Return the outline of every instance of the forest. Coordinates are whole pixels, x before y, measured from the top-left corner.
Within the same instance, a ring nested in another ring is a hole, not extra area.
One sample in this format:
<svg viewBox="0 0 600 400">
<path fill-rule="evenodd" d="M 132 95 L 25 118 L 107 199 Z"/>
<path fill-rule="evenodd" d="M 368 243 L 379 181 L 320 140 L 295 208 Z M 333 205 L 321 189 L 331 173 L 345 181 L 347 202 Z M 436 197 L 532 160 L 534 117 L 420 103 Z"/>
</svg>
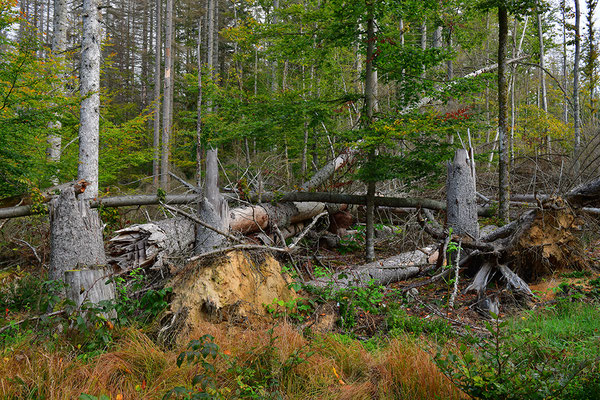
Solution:
<svg viewBox="0 0 600 400">
<path fill-rule="evenodd" d="M 0 399 L 160 399 L 600 399 L 600 69 L 596 0 L 0 0 Z"/>
</svg>

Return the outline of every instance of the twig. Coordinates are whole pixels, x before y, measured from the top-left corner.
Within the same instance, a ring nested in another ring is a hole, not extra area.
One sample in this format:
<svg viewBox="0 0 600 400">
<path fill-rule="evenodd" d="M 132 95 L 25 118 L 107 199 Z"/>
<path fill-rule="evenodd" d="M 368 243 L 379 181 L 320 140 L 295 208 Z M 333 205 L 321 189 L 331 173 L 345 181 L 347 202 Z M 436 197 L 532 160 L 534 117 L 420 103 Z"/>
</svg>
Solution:
<svg viewBox="0 0 600 400">
<path fill-rule="evenodd" d="M 329 213 L 326 211 L 323 212 L 314 217 L 313 221 L 309 224 L 299 236 L 295 238 L 293 242 L 288 248 L 291 251 L 296 247 L 299 242 L 314 226 L 319 219 L 325 215 Z"/>
<path fill-rule="evenodd" d="M 213 250 L 194 256 L 188 259 L 188 262 L 194 261 L 204 257 L 212 255 L 219 254 L 233 250 L 256 250 L 260 249 L 265 250 L 288 253 L 289 251 L 288 249 L 269 246 L 264 245 L 244 244 L 239 244 L 231 246 Z"/>
<path fill-rule="evenodd" d="M 448 276 L 452 270 L 449 268 L 436 275 L 424 281 L 414 283 L 403 288 L 402 287 L 402 291 L 407 291 L 411 289 L 420 287 L 428 285 L 436 282 Z M 462 260 L 460 260 L 459 267 L 460 268 L 469 261 L 476 256 L 484 254 L 478 250 L 475 250 Z"/>
<path fill-rule="evenodd" d="M 239 243 L 243 243 L 242 240 L 230 234 L 208 224 L 196 217 L 186 212 L 174 207 L 167 205 L 161 201 L 160 203 L 163 207 L 171 211 L 179 214 L 206 228 L 211 230 L 229 239 Z"/>
<path fill-rule="evenodd" d="M 39 263 L 42 263 L 42 261 L 37 252 L 35 248 L 30 244 L 26 241 L 21 239 L 14 239 L 15 241 L 20 242 L 24 244 L 31 249 L 35 257 Z M 0 227 L 1 229 L 1 225 Z"/>
<path fill-rule="evenodd" d="M 49 317 L 61 314 L 66 312 L 66 310 L 62 309 L 64 310 L 61 310 L 45 314 L 28 318 L 16 322 L 12 322 L 7 325 L 3 326 L 5 327 L 0 328 L 0 333 L 1 333 L 11 328 L 19 325 L 26 322 L 41 319 L 45 317 Z"/>
<path fill-rule="evenodd" d="M 194 186 L 186 181 L 175 174 L 171 172 L 169 172 L 169 175 L 175 179 L 190 190 L 196 193 L 200 193 L 200 189 L 199 188 Z"/>
</svg>

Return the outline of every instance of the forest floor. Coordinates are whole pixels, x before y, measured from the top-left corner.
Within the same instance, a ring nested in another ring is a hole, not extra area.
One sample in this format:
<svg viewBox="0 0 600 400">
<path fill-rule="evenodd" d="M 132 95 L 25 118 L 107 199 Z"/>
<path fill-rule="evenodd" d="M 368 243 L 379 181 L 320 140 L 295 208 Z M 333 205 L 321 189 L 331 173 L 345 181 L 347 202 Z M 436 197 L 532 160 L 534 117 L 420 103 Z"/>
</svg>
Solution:
<svg viewBox="0 0 600 400">
<path fill-rule="evenodd" d="M 459 294 L 453 311 L 447 306 L 452 284 L 442 281 L 408 292 L 403 289 L 417 280 L 351 290 L 299 291 L 300 298 L 286 304 L 273 302 L 269 317 L 242 324 L 202 322 L 175 342 L 165 343 L 158 335 L 170 292 L 164 289 L 147 291 L 148 296 L 134 296 L 144 282 L 141 273 L 122 286 L 115 308 L 120 318 L 110 321 L 99 317 L 87 322 L 65 314 L 18 322 L 65 306 L 56 293 L 56 282 L 47 282 L 37 266 L 4 268 L 1 274 L 0 303 L 0 398 L 15 399 L 160 399 L 167 395 L 183 399 L 222 399 L 237 398 L 278 399 L 410 399 L 515 398 L 597 399 L 600 392 L 600 242 L 589 241 L 586 252 L 590 268 L 583 271 L 557 271 L 531 285 L 535 298 L 528 309 L 505 305 L 498 316 L 486 319 L 473 308 L 475 294 L 463 294 L 470 280 L 466 276 L 459 281 Z M 320 249 L 317 257 L 299 257 L 299 269 L 325 273 L 330 269 L 338 272 L 363 262 L 360 237 L 348 237 L 339 249 Z M 382 259 L 415 247 L 393 237 L 378 243 L 378 254 Z M 501 297 L 505 295 L 501 285 L 490 289 Z"/>
</svg>

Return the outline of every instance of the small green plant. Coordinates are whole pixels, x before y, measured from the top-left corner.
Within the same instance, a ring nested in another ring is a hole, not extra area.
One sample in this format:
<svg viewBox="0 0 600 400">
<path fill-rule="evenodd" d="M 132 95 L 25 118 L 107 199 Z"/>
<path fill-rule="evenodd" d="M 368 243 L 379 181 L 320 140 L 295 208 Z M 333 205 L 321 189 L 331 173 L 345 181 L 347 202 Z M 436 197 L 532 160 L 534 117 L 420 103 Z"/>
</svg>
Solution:
<svg viewBox="0 0 600 400">
<path fill-rule="evenodd" d="M 486 327 L 491 337 L 482 340 L 475 346 L 469 347 L 465 344 L 460 345 L 457 351 L 445 351 L 440 349 L 434 357 L 435 362 L 442 372 L 455 384 L 469 396 L 474 399 L 499 399 L 530 400 L 556 398 L 565 390 L 570 388 L 575 377 L 579 379 L 584 376 L 583 372 L 590 364 L 577 361 L 568 357 L 568 353 L 562 352 L 548 347 L 540 348 L 537 335 L 527 328 L 516 332 L 507 329 L 508 322 L 500 320 L 496 314 L 492 322 L 486 321 Z"/>
<path fill-rule="evenodd" d="M 422 334 L 428 334 L 438 339 L 443 339 L 452 337 L 454 333 L 450 325 L 445 321 L 441 319 L 427 319 L 408 315 L 405 310 L 394 308 L 389 311 L 386 321 L 389 331 L 392 336 L 397 336 L 408 333 L 415 336 L 419 336 Z"/>
<path fill-rule="evenodd" d="M 166 393 L 163 399 L 168 399 L 172 397 L 189 400 L 210 399 L 225 399 L 226 391 L 217 389 L 216 370 L 214 363 L 219 353 L 219 347 L 214 342 L 214 337 L 210 335 L 204 335 L 200 339 L 191 341 L 188 345 L 188 350 L 180 353 L 177 359 L 177 366 L 181 367 L 185 360 L 188 364 L 197 365 L 201 368 L 200 372 L 193 377 L 191 382 L 193 389 L 182 386 L 176 387 Z"/>
<path fill-rule="evenodd" d="M 315 302 L 312 300 L 301 298 L 294 298 L 286 301 L 275 298 L 271 304 L 265 306 L 267 312 L 275 318 L 283 318 L 288 317 L 299 322 L 303 322 L 306 318 L 314 309 Z"/>
</svg>

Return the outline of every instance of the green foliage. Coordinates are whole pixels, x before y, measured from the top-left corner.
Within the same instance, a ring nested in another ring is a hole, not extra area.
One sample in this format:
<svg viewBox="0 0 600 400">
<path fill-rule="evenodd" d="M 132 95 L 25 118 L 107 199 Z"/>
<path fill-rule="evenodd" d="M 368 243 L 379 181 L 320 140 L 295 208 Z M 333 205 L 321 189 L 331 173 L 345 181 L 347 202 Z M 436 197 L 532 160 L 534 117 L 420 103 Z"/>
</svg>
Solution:
<svg viewBox="0 0 600 400">
<path fill-rule="evenodd" d="M 316 304 L 313 300 L 301 298 L 296 298 L 286 301 L 275 298 L 270 305 L 265 305 L 267 312 L 275 318 L 290 318 L 298 322 L 303 322 L 314 309 Z"/>
<path fill-rule="evenodd" d="M 198 366 L 200 371 L 192 378 L 191 387 L 180 386 L 171 390 L 165 395 L 164 400 L 173 397 L 183 399 L 283 399 L 281 390 L 283 384 L 293 377 L 295 369 L 314 353 L 305 349 L 296 350 L 283 360 L 279 357 L 276 345 L 277 338 L 274 334 L 273 329 L 269 329 L 269 342 L 265 346 L 253 348 L 241 357 L 231 357 L 220 351 L 212 336 L 206 334 L 198 340 L 191 341 L 188 345 L 188 350 L 181 353 L 177 359 L 177 364 L 180 368 L 184 362 Z M 223 387 L 219 383 L 215 364 L 221 360 L 225 361 L 227 365 L 226 375 L 234 384 L 234 388 Z"/>
<path fill-rule="evenodd" d="M 539 341 L 541 335 L 536 331 L 525 328 L 516 330 L 510 329 L 508 321 L 502 321 L 494 315 L 494 321 L 485 323 L 490 336 L 482 340 L 473 348 L 463 344 L 451 351 L 439 350 L 434 359 L 441 371 L 470 397 L 476 399 L 523 399 L 573 398 L 561 396 L 571 391 L 582 399 L 597 383 L 597 373 L 588 367 L 593 365 L 590 359 L 582 360 L 545 343 Z"/>
<path fill-rule="evenodd" d="M 325 302 L 335 301 L 339 307 L 340 319 L 338 322 L 341 327 L 345 329 L 352 328 L 356 323 L 356 318 L 358 310 L 362 310 L 369 313 L 377 313 L 384 307 L 385 287 L 380 285 L 376 285 L 372 279 L 367 286 L 353 285 L 343 289 L 336 288 L 332 279 L 325 287 L 321 288 L 306 286 L 305 289 L 318 295 L 318 302 Z M 315 276 L 332 276 L 332 274 L 324 271 L 320 274 L 317 269 L 315 269 Z M 346 279 L 347 275 L 344 273 L 336 274 L 337 279 Z"/>
<path fill-rule="evenodd" d="M 427 334 L 437 339 L 446 339 L 454 336 L 454 332 L 448 322 L 438 318 L 429 319 L 408 315 L 405 310 L 398 308 L 391 308 L 388 312 L 386 320 L 389 332 L 393 336 L 400 336 L 408 333 L 418 337 L 422 334 Z"/>
<path fill-rule="evenodd" d="M 168 305 L 167 299 L 173 288 L 167 287 L 157 290 L 152 289 L 148 290 L 144 289 L 147 283 L 146 277 L 142 268 L 137 268 L 129 272 L 127 276 L 118 275 L 112 279 L 116 286 L 116 297 L 114 307 L 117 314 L 117 321 L 123 325 L 133 323 L 145 324 L 151 321 L 159 315 Z"/>
</svg>

